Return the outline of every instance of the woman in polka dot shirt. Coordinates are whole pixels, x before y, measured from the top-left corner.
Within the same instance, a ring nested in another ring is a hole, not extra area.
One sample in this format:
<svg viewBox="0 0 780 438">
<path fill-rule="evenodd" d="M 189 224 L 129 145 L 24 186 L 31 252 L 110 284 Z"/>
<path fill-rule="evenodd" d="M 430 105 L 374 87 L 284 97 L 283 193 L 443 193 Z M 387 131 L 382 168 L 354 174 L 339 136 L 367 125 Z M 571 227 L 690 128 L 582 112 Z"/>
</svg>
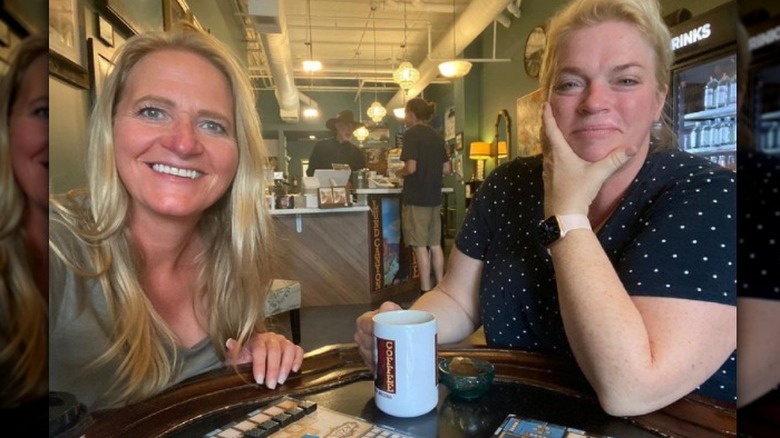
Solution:
<svg viewBox="0 0 780 438">
<path fill-rule="evenodd" d="M 694 391 L 734 404 L 736 329 L 735 286 L 735 173 L 675 149 L 671 134 L 658 133 L 651 146 L 652 125 L 662 119 L 672 59 L 669 34 L 655 0 L 575 0 L 551 20 L 540 79 L 542 91 L 549 97 L 543 108 L 543 157 L 518 158 L 496 169 L 482 184 L 456 240 L 445 277 L 433 291 L 423 295 L 412 307 L 432 311 L 439 321 L 439 343 L 460 342 L 482 324 L 490 346 L 530 350 L 574 359 L 593 387 L 604 410 L 613 415 L 637 415 L 657 410 Z M 586 224 L 544 247 L 536 224 L 554 215 L 574 215 Z M 370 312 L 358 318 L 356 339 L 367 362 L 372 362 Z M 397 307 L 387 302 L 378 311 Z"/>
<path fill-rule="evenodd" d="M 738 197 L 739 226 L 738 231 L 738 343 L 740 347 L 738 355 L 738 408 L 749 407 L 738 412 L 740 430 L 748 428 L 753 421 L 761 425 L 761 413 L 763 404 L 780 402 L 780 390 L 776 389 L 780 381 L 780 343 L 778 339 L 780 328 L 780 231 L 780 157 L 768 155 L 756 150 L 751 133 L 751 125 L 743 118 L 740 126 L 737 157 L 739 178 Z M 738 96 L 741 105 L 749 73 L 750 55 L 745 28 L 738 24 L 737 28 L 738 54 L 738 78 L 742 78 Z"/>
</svg>

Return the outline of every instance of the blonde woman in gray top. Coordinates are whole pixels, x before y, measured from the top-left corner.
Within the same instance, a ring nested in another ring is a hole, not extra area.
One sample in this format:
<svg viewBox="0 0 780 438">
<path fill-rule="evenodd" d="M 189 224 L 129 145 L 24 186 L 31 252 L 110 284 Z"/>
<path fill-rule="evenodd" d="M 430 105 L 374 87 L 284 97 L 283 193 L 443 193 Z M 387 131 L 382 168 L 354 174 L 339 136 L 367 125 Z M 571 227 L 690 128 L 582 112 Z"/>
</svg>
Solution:
<svg viewBox="0 0 780 438">
<path fill-rule="evenodd" d="M 271 220 L 263 200 L 266 154 L 252 90 L 244 69 L 220 42 L 203 32 L 187 29 L 175 32 L 141 34 L 130 39 L 121 47 L 92 114 L 87 157 L 88 188 L 52 198 L 50 233 L 51 264 L 50 293 L 50 390 L 69 392 L 93 410 L 141 401 L 188 377 L 228 364 L 252 362 L 255 381 L 273 389 L 301 366 L 303 350 L 279 334 L 265 330 L 264 301 L 272 278 L 272 247 Z"/>
<path fill-rule="evenodd" d="M 23 40 L 16 49 L 9 69 L 0 86 L 0 351 L 0 408 L 18 407 L 46 396 L 46 305 L 44 292 L 47 282 L 46 242 L 48 207 L 48 40 L 43 36 L 33 36 Z"/>
</svg>

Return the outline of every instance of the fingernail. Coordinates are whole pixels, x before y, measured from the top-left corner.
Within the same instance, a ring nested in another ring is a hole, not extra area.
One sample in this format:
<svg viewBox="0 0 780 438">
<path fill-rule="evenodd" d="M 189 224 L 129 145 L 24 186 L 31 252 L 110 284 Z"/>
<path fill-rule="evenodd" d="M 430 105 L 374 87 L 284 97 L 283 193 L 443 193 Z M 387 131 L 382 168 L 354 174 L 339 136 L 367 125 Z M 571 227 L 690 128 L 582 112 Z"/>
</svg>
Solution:
<svg viewBox="0 0 780 438">
<path fill-rule="evenodd" d="M 278 380 L 278 384 L 284 384 L 288 376 L 287 375 L 282 373 L 281 375 L 280 373 Z"/>
<path fill-rule="evenodd" d="M 256 382 L 258 385 L 262 385 L 264 382 L 264 376 L 261 375 L 261 376 L 256 377 Z"/>
<path fill-rule="evenodd" d="M 294 365 L 292 369 L 293 372 L 298 372 L 300 367 L 299 365 Z"/>
<path fill-rule="evenodd" d="M 275 389 L 276 385 L 276 382 L 272 381 L 268 381 L 267 386 L 270 389 Z"/>
</svg>

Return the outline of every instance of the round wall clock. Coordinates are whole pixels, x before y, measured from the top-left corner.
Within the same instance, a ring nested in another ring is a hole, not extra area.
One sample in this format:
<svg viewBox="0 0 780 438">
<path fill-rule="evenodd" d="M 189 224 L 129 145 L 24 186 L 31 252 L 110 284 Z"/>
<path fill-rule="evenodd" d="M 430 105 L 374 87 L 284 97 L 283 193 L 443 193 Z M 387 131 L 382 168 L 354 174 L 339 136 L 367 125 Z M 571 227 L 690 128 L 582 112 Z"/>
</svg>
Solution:
<svg viewBox="0 0 780 438">
<path fill-rule="evenodd" d="M 536 78 L 539 74 L 546 42 L 546 33 L 543 26 L 535 26 L 528 36 L 526 43 L 524 55 L 524 64 L 526 73 L 530 76 Z"/>
</svg>

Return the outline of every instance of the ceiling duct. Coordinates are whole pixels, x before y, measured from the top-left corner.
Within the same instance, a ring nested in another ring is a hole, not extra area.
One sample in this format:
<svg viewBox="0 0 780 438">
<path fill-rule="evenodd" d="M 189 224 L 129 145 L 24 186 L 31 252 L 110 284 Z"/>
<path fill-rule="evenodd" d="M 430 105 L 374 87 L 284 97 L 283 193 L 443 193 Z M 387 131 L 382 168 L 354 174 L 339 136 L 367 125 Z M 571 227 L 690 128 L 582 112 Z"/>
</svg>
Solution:
<svg viewBox="0 0 780 438">
<path fill-rule="evenodd" d="M 261 33 L 281 33 L 280 12 L 281 0 L 248 0 L 247 9 L 256 30 Z"/>
<path fill-rule="evenodd" d="M 275 94 L 280 110 L 280 117 L 283 122 L 290 123 L 298 123 L 300 110 L 299 93 L 295 84 L 289 39 L 283 7 L 283 3 L 279 0 L 249 0 L 248 12 L 256 22 L 255 17 L 260 17 L 264 20 L 274 14 L 278 24 L 278 33 L 268 33 L 255 24 L 256 30 L 260 33 L 266 50 L 270 72 L 275 84 Z M 271 12 L 263 10 L 261 16 L 254 16 L 255 8 L 261 7 L 270 8 Z"/>
</svg>

